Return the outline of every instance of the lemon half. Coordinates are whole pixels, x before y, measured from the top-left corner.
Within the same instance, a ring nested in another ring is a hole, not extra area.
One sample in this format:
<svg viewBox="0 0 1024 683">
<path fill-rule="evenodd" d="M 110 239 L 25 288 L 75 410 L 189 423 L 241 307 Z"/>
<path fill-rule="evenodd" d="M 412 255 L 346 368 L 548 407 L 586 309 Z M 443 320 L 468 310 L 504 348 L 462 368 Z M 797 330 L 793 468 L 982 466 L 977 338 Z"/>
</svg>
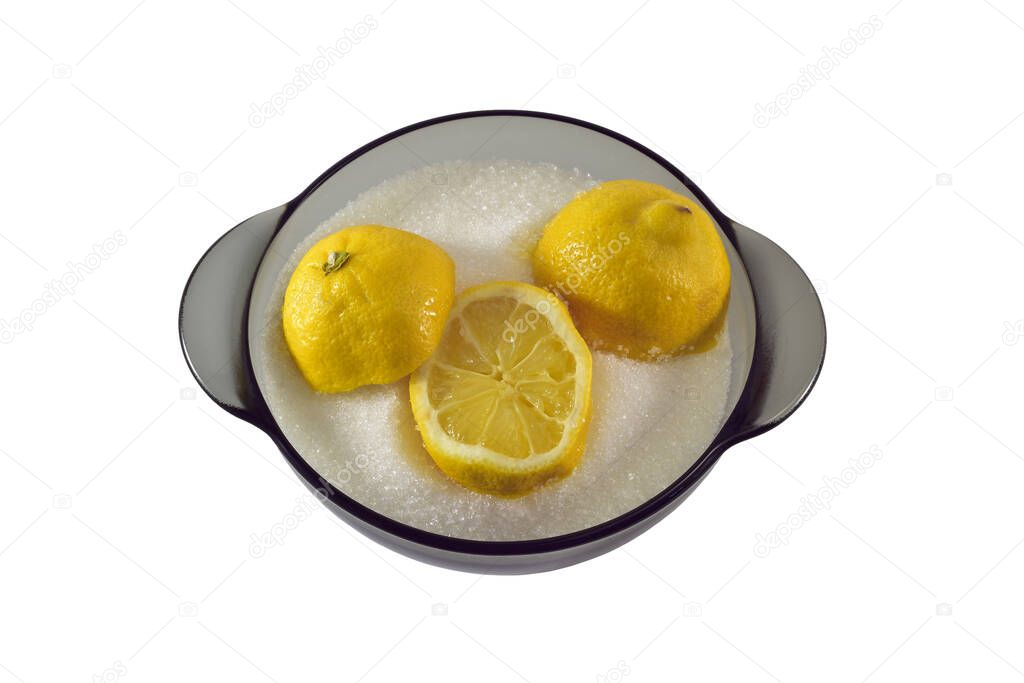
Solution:
<svg viewBox="0 0 1024 683">
<path fill-rule="evenodd" d="M 496 282 L 468 289 L 457 298 L 436 351 L 410 378 L 410 396 L 413 413 L 427 451 L 443 472 L 462 485 L 481 492 L 510 496 L 522 495 L 547 480 L 569 474 L 578 463 L 585 446 L 590 410 L 592 366 L 591 355 L 562 302 L 544 289 L 518 282 Z"/>
<path fill-rule="evenodd" d="M 318 241 L 302 258 L 288 282 L 282 308 L 283 333 L 291 355 L 310 386 L 321 393 L 346 392 L 365 385 L 390 383 L 408 375 L 431 355 L 439 340 L 454 297 L 455 270 L 451 258 L 435 243 L 407 231 L 379 225 L 362 225 L 345 228 Z"/>
<path fill-rule="evenodd" d="M 655 184 L 636 180 L 616 180 L 600 184 L 570 200 L 546 226 L 533 255 L 534 274 L 538 283 L 561 294 L 567 301 L 580 332 L 593 348 L 608 350 L 638 360 L 703 351 L 713 346 L 725 319 L 729 297 L 731 274 L 727 252 L 711 216 L 692 199 Z"/>
</svg>

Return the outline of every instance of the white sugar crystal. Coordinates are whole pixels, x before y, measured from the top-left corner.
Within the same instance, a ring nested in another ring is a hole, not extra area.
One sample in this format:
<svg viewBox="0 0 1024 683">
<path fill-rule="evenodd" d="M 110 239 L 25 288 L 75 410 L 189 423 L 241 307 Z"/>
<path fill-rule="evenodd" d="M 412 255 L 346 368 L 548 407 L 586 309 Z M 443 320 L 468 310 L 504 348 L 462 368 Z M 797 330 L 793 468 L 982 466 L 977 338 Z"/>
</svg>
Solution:
<svg viewBox="0 0 1024 683">
<path fill-rule="evenodd" d="M 298 451 L 324 478 L 364 505 L 406 524 L 449 536 L 485 540 L 522 540 L 563 534 L 604 522 L 640 505 L 678 478 L 701 455 L 716 433 L 724 416 L 732 359 L 727 331 L 710 352 L 651 363 L 634 362 L 603 352 L 594 352 L 591 426 L 585 456 L 573 474 L 519 499 L 504 499 L 469 491 L 442 475 L 423 448 L 409 405 L 407 380 L 336 395 L 321 395 L 310 389 L 294 365 L 283 339 L 280 312 L 284 289 L 297 262 L 317 239 L 348 226 L 374 222 L 419 233 L 443 247 L 456 263 L 457 290 L 493 280 L 532 280 L 528 252 L 545 224 L 569 199 L 597 182 L 584 173 L 536 163 L 500 161 L 494 162 L 449 162 L 431 165 L 385 181 L 356 198 L 302 242 L 278 277 L 261 338 L 254 343 L 253 360 L 263 393 L 284 434 Z"/>
</svg>

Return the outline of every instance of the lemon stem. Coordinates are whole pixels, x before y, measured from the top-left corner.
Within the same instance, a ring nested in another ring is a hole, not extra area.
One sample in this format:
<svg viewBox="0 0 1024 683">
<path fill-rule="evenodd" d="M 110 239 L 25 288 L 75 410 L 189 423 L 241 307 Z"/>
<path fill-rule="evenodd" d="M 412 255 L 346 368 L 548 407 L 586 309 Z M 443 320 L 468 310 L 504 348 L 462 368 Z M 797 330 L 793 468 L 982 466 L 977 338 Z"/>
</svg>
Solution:
<svg viewBox="0 0 1024 683">
<path fill-rule="evenodd" d="M 350 253 L 346 251 L 332 251 L 328 253 L 327 261 L 322 266 L 325 276 L 330 274 L 338 270 L 347 262 L 350 257 Z"/>
</svg>

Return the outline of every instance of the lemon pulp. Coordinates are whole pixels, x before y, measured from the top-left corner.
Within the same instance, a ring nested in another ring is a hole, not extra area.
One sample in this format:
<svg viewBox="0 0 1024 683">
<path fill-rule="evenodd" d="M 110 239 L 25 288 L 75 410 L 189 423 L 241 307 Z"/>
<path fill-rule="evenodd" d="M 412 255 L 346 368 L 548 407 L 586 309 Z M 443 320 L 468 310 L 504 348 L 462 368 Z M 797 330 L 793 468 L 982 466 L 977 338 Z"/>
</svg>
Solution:
<svg viewBox="0 0 1024 683">
<path fill-rule="evenodd" d="M 549 292 L 525 283 L 499 282 L 471 288 L 458 297 L 436 352 L 410 379 L 410 396 L 413 412 L 427 451 L 442 470 L 456 481 L 474 490 L 503 495 L 520 495 L 551 478 L 570 474 L 584 451 L 590 410 L 591 356 L 563 304 Z"/>
</svg>

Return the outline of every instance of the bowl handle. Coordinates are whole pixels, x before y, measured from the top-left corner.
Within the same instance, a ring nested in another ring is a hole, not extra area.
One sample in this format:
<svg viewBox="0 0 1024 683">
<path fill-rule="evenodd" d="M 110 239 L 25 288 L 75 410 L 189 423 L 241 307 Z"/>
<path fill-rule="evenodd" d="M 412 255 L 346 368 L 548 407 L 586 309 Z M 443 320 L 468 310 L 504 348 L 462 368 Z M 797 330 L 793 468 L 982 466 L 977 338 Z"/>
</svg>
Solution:
<svg viewBox="0 0 1024 683">
<path fill-rule="evenodd" d="M 243 346 L 248 338 L 244 328 L 249 295 L 249 285 L 287 206 L 280 206 L 247 219 L 226 233 L 209 248 L 196 265 L 184 289 L 179 316 L 179 331 L 182 348 L 190 370 L 203 390 L 218 404 L 230 413 L 255 424 L 255 403 L 251 398 L 248 375 L 243 358 Z"/>
<path fill-rule="evenodd" d="M 730 431 L 733 442 L 754 436 L 780 424 L 802 403 L 815 383 L 823 363 L 826 344 L 826 330 L 822 306 L 813 285 L 798 264 L 780 247 L 764 236 L 740 224 L 732 222 L 735 246 L 746 268 L 754 294 L 757 312 L 755 349 L 748 389 L 743 398 L 743 407 L 735 413 L 738 421 Z"/>
</svg>

